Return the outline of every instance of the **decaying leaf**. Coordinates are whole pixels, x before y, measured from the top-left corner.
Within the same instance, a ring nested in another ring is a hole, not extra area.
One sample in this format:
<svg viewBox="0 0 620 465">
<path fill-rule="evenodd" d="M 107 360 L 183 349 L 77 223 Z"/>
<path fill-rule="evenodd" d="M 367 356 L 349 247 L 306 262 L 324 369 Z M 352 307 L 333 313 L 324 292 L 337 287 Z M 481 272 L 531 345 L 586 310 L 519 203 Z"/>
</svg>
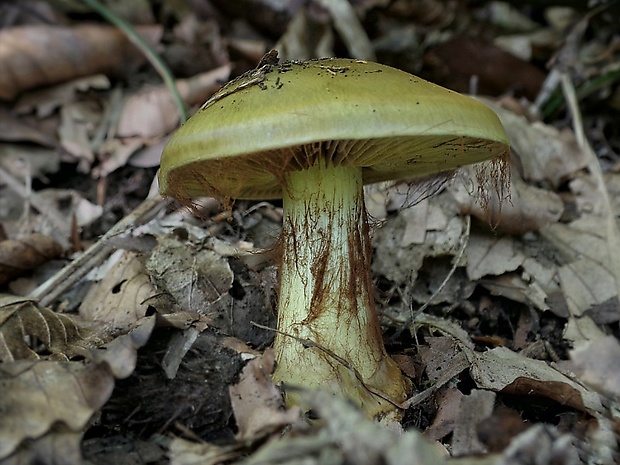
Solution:
<svg viewBox="0 0 620 465">
<path fill-rule="evenodd" d="M 498 347 L 483 353 L 476 353 L 472 356 L 470 372 L 479 388 L 488 389 L 522 395 L 535 395 L 550 398 L 562 405 L 566 405 L 576 409 L 594 414 L 600 413 L 605 410 L 598 395 L 582 386 L 543 361 L 531 359 L 503 347 Z"/>
<path fill-rule="evenodd" d="M 550 225 L 544 229 L 543 235 L 557 246 L 567 259 L 567 263 L 558 269 L 558 277 L 570 311 L 572 315 L 579 317 L 594 306 L 602 304 L 618 295 L 615 279 L 610 270 L 609 261 L 615 259 L 620 256 L 620 251 L 608 251 L 605 231 L 600 229 L 600 219 L 589 217 L 574 221 L 569 225 L 560 224 Z"/>
<path fill-rule="evenodd" d="M 587 158 L 578 145 L 573 132 L 567 129 L 561 131 L 554 127 L 540 122 L 531 122 L 523 116 L 516 114 L 490 99 L 481 99 L 497 113 L 509 136 L 512 150 L 519 158 L 524 181 L 546 184 L 553 188 L 556 188 L 587 166 Z"/>
<path fill-rule="evenodd" d="M 80 26 L 72 28 L 42 25 L 9 28 L 0 31 L 0 60 L 3 64 L 4 72 L 0 73 L 0 99 L 11 100 L 21 92 L 38 86 L 54 84 L 75 78 L 100 73 L 121 74 L 133 65 L 140 62 L 144 59 L 131 44 L 123 33 L 115 28 L 94 25 Z M 142 33 L 149 41 L 156 42 L 161 33 L 159 27 L 141 28 Z M 47 44 L 54 44 L 52 54 Z M 117 58 L 123 57 L 124 61 Z"/>
<path fill-rule="evenodd" d="M 0 241 L 0 286 L 36 268 L 50 260 L 57 258 L 61 255 L 63 251 L 62 246 L 55 241 L 51 237 L 38 233 L 34 233 L 18 239 L 11 239 Z"/>
<path fill-rule="evenodd" d="M 132 95 L 123 108 L 118 124 L 117 135 L 122 138 L 138 136 L 143 139 L 147 139 L 164 136 L 172 131 L 178 123 L 179 115 L 173 99 L 168 89 L 162 86 L 155 87 L 151 86 L 144 88 L 139 92 Z M 230 75 L 231 65 L 227 64 L 216 69 L 198 75 L 186 80 L 177 80 L 176 85 L 185 102 L 191 105 L 203 103 L 207 97 L 220 87 L 220 83 L 226 81 Z"/>
<path fill-rule="evenodd" d="M 115 329 L 124 331 L 132 327 L 141 318 L 145 316 L 149 306 L 149 299 L 158 293 L 156 289 L 151 283 L 135 253 L 124 251 L 111 257 L 111 263 L 107 264 L 107 272 L 102 280 L 94 285 L 84 298 L 80 307 L 80 314 L 84 319 L 105 322 Z"/>
<path fill-rule="evenodd" d="M 0 425 L 0 459 L 6 458 L 16 450 L 20 443 L 28 439 L 36 439 L 48 433 L 56 422 L 61 422 L 74 432 L 78 432 L 82 430 L 94 412 L 100 408 L 109 397 L 114 386 L 114 381 L 105 365 L 85 365 L 80 362 L 51 362 L 47 361 L 33 362 L 24 361 L 0 366 L 0 383 L 2 394 L 0 402 L 0 409 L 3 413 Z"/>
<path fill-rule="evenodd" d="M 490 391 L 475 389 L 468 395 L 462 397 L 459 406 L 458 412 L 455 421 L 453 434 L 451 443 L 452 447 L 451 453 L 456 456 L 481 454 L 487 452 L 486 448 L 480 441 L 477 434 L 477 425 L 492 415 L 496 394 Z"/>
<path fill-rule="evenodd" d="M 620 345 L 614 336 L 607 336 L 599 339 L 590 341 L 577 348 L 570 353 L 571 360 L 568 365 L 581 381 L 607 396 L 620 400 Z"/>
<path fill-rule="evenodd" d="M 536 231 L 547 225 L 557 222 L 565 208 L 559 195 L 551 191 L 527 184 L 517 175 L 513 174 L 505 198 L 494 195 L 490 180 L 483 180 L 476 178 L 475 169 L 481 169 L 468 167 L 461 170 L 456 180 L 450 185 L 451 191 L 464 214 L 470 214 L 479 219 L 492 225 L 496 231 L 514 235 L 520 235 L 530 231 Z M 471 194 L 477 192 L 487 192 L 488 200 L 483 205 Z"/>
<path fill-rule="evenodd" d="M 269 349 L 261 356 L 257 356 L 246 365 L 242 372 L 239 383 L 230 387 L 230 396 L 233 409 L 239 431 L 237 435 L 239 439 L 247 439 L 279 429 L 294 422 L 299 418 L 300 412 L 299 408 L 284 409 L 283 397 L 281 393 L 271 380 L 271 375 L 275 366 L 275 362 L 273 350 Z"/>
<path fill-rule="evenodd" d="M 145 265 L 149 273 L 155 281 L 158 287 L 169 293 L 180 307 L 186 310 L 201 312 L 205 312 L 208 305 L 221 299 L 229 290 L 232 284 L 234 276 L 226 259 L 212 251 L 203 249 L 185 242 L 169 237 L 164 237 L 153 250 Z"/>
<path fill-rule="evenodd" d="M 414 325 L 425 325 L 452 337 L 464 353 L 469 363 L 469 371 L 478 388 L 521 395 L 535 395 L 549 398 L 561 404 L 595 415 L 605 411 L 602 400 L 597 393 L 586 388 L 543 361 L 535 360 L 501 346 L 485 352 L 476 352 L 467 332 L 454 323 L 431 315 L 419 314 L 414 321 Z"/>
<path fill-rule="evenodd" d="M 110 342 L 106 349 L 82 351 L 91 361 L 87 362 L 70 361 L 58 362 L 44 360 L 28 361 L 17 361 L 0 365 L 0 409 L 3 413 L 0 423 L 0 459 L 9 458 L 17 463 L 27 463 L 30 457 L 43 456 L 54 451 L 52 445 L 67 447 L 64 457 L 81 457 L 79 437 L 94 413 L 99 410 L 108 399 L 114 387 L 114 379 L 128 376 L 135 367 L 137 349 L 145 344 L 153 328 L 155 319 L 151 317 L 142 321 L 133 331 Z M 75 461 L 67 463 L 80 463 Z"/>
<path fill-rule="evenodd" d="M 21 360 L 36 360 L 41 358 L 66 360 L 74 356 L 85 356 L 85 348 L 89 345 L 86 338 L 92 336 L 94 325 L 71 315 L 59 314 L 45 307 L 38 306 L 35 301 L 7 295 L 0 296 L 0 361 L 5 362 Z M 33 347 L 27 343 L 32 339 L 37 345 Z"/>
<path fill-rule="evenodd" d="M 473 233 L 465 252 L 467 259 L 467 269 L 468 275 L 472 280 L 476 280 L 488 275 L 501 275 L 507 272 L 515 271 L 518 267 L 522 265 L 525 259 L 524 254 L 520 251 L 517 243 L 510 236 L 503 236 L 495 237 L 484 234 L 479 234 Z"/>
</svg>

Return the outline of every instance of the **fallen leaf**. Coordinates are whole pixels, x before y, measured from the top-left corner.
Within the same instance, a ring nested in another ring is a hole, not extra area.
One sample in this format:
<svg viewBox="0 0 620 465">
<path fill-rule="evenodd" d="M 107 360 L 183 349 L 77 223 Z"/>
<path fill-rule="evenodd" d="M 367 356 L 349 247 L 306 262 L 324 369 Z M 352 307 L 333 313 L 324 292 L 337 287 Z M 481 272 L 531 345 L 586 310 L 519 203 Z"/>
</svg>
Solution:
<svg viewBox="0 0 620 465">
<path fill-rule="evenodd" d="M 226 259 L 212 251 L 203 249 L 198 246 L 169 237 L 164 237 L 153 250 L 146 262 L 145 267 L 149 273 L 154 279 L 158 287 L 168 292 L 182 309 L 203 313 L 207 311 L 209 305 L 217 301 L 227 294 L 232 285 L 234 276 Z"/>
<path fill-rule="evenodd" d="M 96 326 L 80 319 L 74 315 L 66 315 L 57 313 L 45 307 L 40 306 L 32 300 L 6 295 L 0 295 L 0 362 L 10 362 L 20 360 L 34 360 L 42 358 L 54 360 L 66 360 L 74 356 L 85 356 L 85 348 L 89 346 L 88 338 L 93 335 L 93 330 Z M 27 343 L 31 340 L 36 341 L 36 346 L 32 347 Z"/>
<path fill-rule="evenodd" d="M 484 103 L 492 108 L 498 115 L 509 137 L 513 155 L 518 157 L 522 178 L 527 182 L 543 185 L 556 189 L 564 182 L 586 167 L 587 163 L 587 158 L 582 150 L 580 150 L 573 132 L 567 129 L 561 130 L 541 122 L 533 122 L 503 107 L 498 103 L 488 99 L 480 98 Z"/>
<path fill-rule="evenodd" d="M 139 137 L 145 139 L 150 139 L 163 136 L 171 132 L 178 124 L 179 115 L 174 101 L 168 89 L 163 86 L 147 86 L 131 96 L 124 106 L 118 122 L 117 135 L 122 138 L 129 137 Z M 201 104 L 229 78 L 231 70 L 231 65 L 227 64 L 204 73 L 199 74 L 188 79 L 176 81 L 176 85 L 183 100 L 190 105 Z"/>
<path fill-rule="evenodd" d="M 493 195 L 493 188 L 492 181 L 487 180 L 481 184 L 481 180 L 477 178 L 474 171 L 478 167 L 462 169 L 457 176 L 457 180 L 450 184 L 450 190 L 459 204 L 462 213 L 471 215 L 493 226 L 494 230 L 498 232 L 515 235 L 521 235 L 530 231 L 536 231 L 545 226 L 558 221 L 564 210 L 564 205 L 559 195 L 551 191 L 526 184 L 518 175 L 513 175 L 504 197 Z M 471 192 L 490 192 L 489 199 L 482 204 L 471 194 Z"/>
<path fill-rule="evenodd" d="M 85 363 L 75 361 L 57 362 L 44 360 L 30 361 L 20 361 L 0 364 L 0 409 L 3 413 L 0 425 L 0 460 L 10 458 L 19 462 L 19 458 L 40 456 L 46 451 L 53 456 L 64 449 L 64 458 L 81 457 L 80 439 L 84 429 L 95 412 L 103 406 L 110 396 L 114 387 L 114 376 L 118 378 L 127 377 L 134 370 L 137 357 L 137 349 L 146 343 L 154 327 L 155 317 L 141 320 L 131 332 L 115 339 L 108 344 L 106 349 L 93 349 L 83 352 L 91 361 Z"/>
<path fill-rule="evenodd" d="M 93 25 L 71 27 L 63 27 L 47 25 L 30 25 L 3 29 L 0 33 L 0 60 L 3 64 L 3 71 L 0 75 L 0 99 L 10 100 L 26 90 L 45 85 L 50 85 L 80 77 L 101 73 L 113 75 L 121 75 L 145 60 L 140 53 L 119 29 L 105 26 Z M 160 26 L 138 27 L 138 31 L 150 43 L 158 42 L 161 32 Z M 55 44 L 51 49 L 48 44 Z"/>
<path fill-rule="evenodd" d="M 64 424 L 74 432 L 81 432 L 91 417 L 107 400 L 112 392 L 114 385 L 113 379 L 105 365 L 91 364 L 85 365 L 80 362 L 57 362 L 45 361 L 29 362 L 23 361 L 0 365 L 0 389 L 3 394 L 0 401 L 0 409 L 3 413 L 0 425 L 0 459 L 5 459 L 14 452 L 22 442 L 39 438 L 47 434 L 56 423 Z"/>
<path fill-rule="evenodd" d="M 436 398 L 438 409 L 431 425 L 423 431 L 424 436 L 431 441 L 438 441 L 445 437 L 453 431 L 458 413 L 461 400 L 465 395 L 455 387 L 447 387 L 437 393 Z"/>
<path fill-rule="evenodd" d="M 477 425 L 492 415 L 496 396 L 494 392 L 477 389 L 473 389 L 470 394 L 462 397 L 458 407 L 458 411 L 455 421 L 451 444 L 451 451 L 454 456 L 482 454 L 487 452 L 486 447 L 480 441 L 477 434 Z"/>
<path fill-rule="evenodd" d="M 271 380 L 271 375 L 275 367 L 274 353 L 272 349 L 268 349 L 262 356 L 257 356 L 246 365 L 242 371 L 239 382 L 229 388 L 231 402 L 238 428 L 237 439 L 248 439 L 263 434 L 272 432 L 296 421 L 300 415 L 300 410 L 296 407 L 284 410 L 284 400 L 280 391 Z"/>
<path fill-rule="evenodd" d="M 134 326 L 137 321 L 146 315 L 149 305 L 149 299 L 159 293 L 150 280 L 136 254 L 131 252 L 124 251 L 120 254 L 114 254 L 110 259 L 114 265 L 108 265 L 108 271 L 102 280 L 94 284 L 84 298 L 80 306 L 80 316 L 86 320 L 105 322 L 116 330 L 125 331 Z"/>
<path fill-rule="evenodd" d="M 620 345 L 614 336 L 607 336 L 602 338 L 590 341 L 571 351 L 570 354 L 570 360 L 567 364 L 569 368 L 575 373 L 580 380 L 603 394 L 611 397 L 620 400 Z"/>
<path fill-rule="evenodd" d="M 63 247 L 50 237 L 42 234 L 34 233 L 18 239 L 11 239 L 0 241 L 0 286 L 5 284 L 10 281 L 31 271 L 51 260 L 60 257 L 63 252 Z"/>
<path fill-rule="evenodd" d="M 566 405 L 581 411 L 597 414 L 605 410 L 598 395 L 592 391 L 585 388 L 550 366 L 543 361 L 531 359 L 503 347 L 498 347 L 480 354 L 467 351 L 471 364 L 470 373 L 479 388 L 521 395 L 535 395 L 549 398 L 562 405 Z"/>
<path fill-rule="evenodd" d="M 496 237 L 481 233 L 473 232 L 471 236 L 465 251 L 467 259 L 467 272 L 470 279 L 476 281 L 484 276 L 493 275 L 497 276 L 509 272 L 514 271 L 523 264 L 525 257 L 522 252 L 518 249 L 516 242 L 511 237 L 505 236 Z"/>
</svg>

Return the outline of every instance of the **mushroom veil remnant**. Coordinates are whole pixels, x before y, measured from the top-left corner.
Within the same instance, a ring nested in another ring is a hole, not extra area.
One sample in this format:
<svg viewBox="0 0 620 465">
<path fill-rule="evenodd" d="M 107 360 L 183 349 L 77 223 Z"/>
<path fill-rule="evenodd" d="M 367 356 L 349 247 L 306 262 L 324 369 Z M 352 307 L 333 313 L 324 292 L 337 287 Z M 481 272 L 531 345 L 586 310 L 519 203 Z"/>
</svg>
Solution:
<svg viewBox="0 0 620 465">
<path fill-rule="evenodd" d="M 373 297 L 369 232 L 362 185 L 380 181 L 418 177 L 505 155 L 508 149 L 507 137 L 496 115 L 486 105 L 396 69 L 367 61 L 328 58 L 301 62 L 267 62 L 223 87 L 171 138 L 162 156 L 159 180 L 161 193 L 186 203 L 199 196 L 247 199 L 283 199 L 283 224 L 278 307 L 278 332 L 274 343 L 277 365 L 273 380 L 289 385 L 328 389 L 352 399 L 371 417 L 379 418 L 394 412 L 407 395 L 407 383 L 396 363 L 386 353 Z M 295 403 L 295 396 L 288 393 L 288 400 Z"/>
</svg>

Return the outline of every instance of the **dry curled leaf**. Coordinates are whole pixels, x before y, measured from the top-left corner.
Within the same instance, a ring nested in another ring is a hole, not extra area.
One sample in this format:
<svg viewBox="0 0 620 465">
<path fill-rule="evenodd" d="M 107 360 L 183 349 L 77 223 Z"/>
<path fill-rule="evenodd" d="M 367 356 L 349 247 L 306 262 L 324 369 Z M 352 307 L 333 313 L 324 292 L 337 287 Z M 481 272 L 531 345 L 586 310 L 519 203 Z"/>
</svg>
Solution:
<svg viewBox="0 0 620 465">
<path fill-rule="evenodd" d="M 542 361 L 529 358 L 503 347 L 499 347 L 480 354 L 472 353 L 470 373 L 479 388 L 486 389 L 520 395 L 534 395 L 552 399 L 562 405 L 566 405 L 576 409 L 594 414 L 605 411 L 600 398 L 596 393 L 585 388 Z"/>
<path fill-rule="evenodd" d="M 0 242 L 0 286 L 5 284 L 29 271 L 33 270 L 50 260 L 57 258 L 62 254 L 63 250 L 61 246 L 50 237 L 42 234 L 34 233 L 19 239 L 9 239 Z"/>
<path fill-rule="evenodd" d="M 0 365 L 0 389 L 3 393 L 0 408 L 2 412 L 2 420 L 0 424 L 0 459 L 4 459 L 15 452 L 21 442 L 40 438 L 50 431 L 54 424 L 59 423 L 74 431 L 81 431 L 95 411 L 103 405 L 110 395 L 114 386 L 114 382 L 105 365 L 84 365 L 78 362 L 52 362 L 48 361 L 32 362 L 24 362 Z"/>
<path fill-rule="evenodd" d="M 237 437 L 247 439 L 257 435 L 278 429 L 297 420 L 300 412 L 298 408 L 292 408 L 285 411 L 282 395 L 271 379 L 271 375 L 275 367 L 275 363 L 273 350 L 269 349 L 262 356 L 258 356 L 249 362 L 242 371 L 239 383 L 229 388 L 231 401 L 239 432 Z"/>
<path fill-rule="evenodd" d="M 31 457 L 45 457 L 45 463 L 50 463 L 50 457 L 59 453 L 64 461 L 55 463 L 82 463 L 79 438 L 94 413 L 100 409 L 109 398 L 114 387 L 114 378 L 125 378 L 134 370 L 137 357 L 137 350 L 147 342 L 155 323 L 155 317 L 150 317 L 142 320 L 132 331 L 111 341 L 105 348 L 83 352 L 91 361 L 87 362 L 75 361 L 24 360 L 0 365 L 0 411 L 2 415 L 0 423 L 0 460 L 7 459 L 15 463 L 32 463 Z M 69 461 L 69 457 L 81 459 Z"/>
<path fill-rule="evenodd" d="M 115 28 L 95 25 L 78 26 L 73 28 L 44 25 L 32 25 L 5 29 L 0 32 L 0 60 L 3 70 L 0 74 L 0 99 L 11 100 L 24 91 L 40 86 L 55 84 L 75 78 L 100 73 L 115 75 L 122 74 L 144 60 L 142 56 L 121 31 Z M 161 27 L 137 28 L 137 30 L 150 42 L 157 42 L 161 33 Z"/>
<path fill-rule="evenodd" d="M 42 358 L 61 360 L 66 360 L 74 356 L 83 356 L 87 345 L 86 338 L 92 334 L 92 326 L 74 316 L 56 313 L 46 307 L 42 307 L 32 300 L 6 295 L 0 296 L 0 362 L 9 362 L 19 360 L 34 360 Z M 36 346 L 32 346 L 28 341 L 35 341 Z"/>
</svg>

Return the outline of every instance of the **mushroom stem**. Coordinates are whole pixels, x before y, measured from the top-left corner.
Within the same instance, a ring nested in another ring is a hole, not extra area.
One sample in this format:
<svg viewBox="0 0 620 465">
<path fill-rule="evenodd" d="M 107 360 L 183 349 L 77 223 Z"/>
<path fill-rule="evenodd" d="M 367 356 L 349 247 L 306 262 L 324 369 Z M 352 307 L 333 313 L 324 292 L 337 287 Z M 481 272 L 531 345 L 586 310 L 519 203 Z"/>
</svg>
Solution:
<svg viewBox="0 0 620 465">
<path fill-rule="evenodd" d="M 362 168 L 356 167 L 327 165 L 321 160 L 306 170 L 289 172 L 286 176 L 283 199 L 284 217 L 278 317 L 278 332 L 274 346 L 278 365 L 273 377 L 276 381 L 307 388 L 326 388 L 356 401 L 370 417 L 378 417 L 394 411 L 393 402 L 402 402 L 406 394 L 406 383 L 398 367 L 385 351 L 372 293 L 371 256 L 367 218 L 363 196 Z M 288 393 L 289 402 L 296 403 L 295 394 Z M 311 342 L 304 345 L 299 339 Z"/>
</svg>

